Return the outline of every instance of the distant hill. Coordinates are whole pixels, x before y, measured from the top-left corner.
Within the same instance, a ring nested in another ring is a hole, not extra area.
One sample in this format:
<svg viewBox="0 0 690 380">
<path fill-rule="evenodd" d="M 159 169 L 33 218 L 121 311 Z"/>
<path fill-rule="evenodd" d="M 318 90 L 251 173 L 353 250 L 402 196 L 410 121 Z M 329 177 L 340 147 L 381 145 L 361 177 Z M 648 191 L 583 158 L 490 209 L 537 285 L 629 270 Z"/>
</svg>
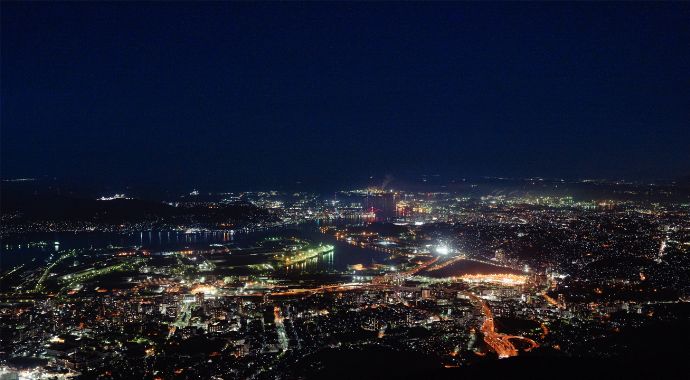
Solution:
<svg viewBox="0 0 690 380">
<path fill-rule="evenodd" d="M 13 215 L 14 222 L 43 221 L 86 221 L 96 223 L 134 223 L 146 220 L 160 220 L 168 222 L 194 222 L 204 224 L 232 223 L 270 218 L 269 213 L 265 210 L 248 203 L 225 205 L 220 205 L 213 207 L 198 205 L 186 207 L 177 207 L 161 202 L 136 199 L 117 199 L 104 201 L 92 199 L 79 198 L 71 195 L 60 195 L 53 192 L 27 192 L 3 186 L 0 195 L 0 211 L 3 216 Z"/>
</svg>

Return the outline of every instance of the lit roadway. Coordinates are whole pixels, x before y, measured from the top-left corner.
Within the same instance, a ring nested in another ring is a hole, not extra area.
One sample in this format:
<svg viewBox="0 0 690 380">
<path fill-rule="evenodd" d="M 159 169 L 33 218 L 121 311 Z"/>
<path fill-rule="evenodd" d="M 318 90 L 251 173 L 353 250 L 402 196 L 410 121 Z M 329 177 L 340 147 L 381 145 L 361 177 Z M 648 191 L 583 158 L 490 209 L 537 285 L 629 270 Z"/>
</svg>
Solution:
<svg viewBox="0 0 690 380">
<path fill-rule="evenodd" d="M 493 314 L 487 304 L 479 297 L 471 293 L 466 293 L 470 298 L 479 303 L 485 318 L 480 330 L 484 335 L 484 341 L 498 354 L 499 358 L 505 358 L 518 355 L 518 351 L 511 341 L 512 339 L 525 341 L 531 346 L 525 350 L 528 351 L 539 346 L 536 342 L 528 338 L 517 336 L 502 334 L 495 331 Z"/>
<path fill-rule="evenodd" d="M 281 292 L 274 292 L 269 294 L 271 297 L 276 296 L 288 296 L 307 295 L 321 293 L 325 293 L 340 292 L 364 288 L 365 287 L 372 287 L 371 285 L 367 284 L 352 283 L 352 284 L 333 285 L 327 286 L 322 286 L 318 288 L 304 289 L 293 289 Z"/>
<path fill-rule="evenodd" d="M 524 351 L 528 351 L 540 346 L 533 340 L 525 337 L 498 333 L 495 329 L 493 314 L 485 301 L 472 293 L 466 292 L 469 297 L 480 305 L 481 310 L 484 316 L 484 321 L 480 329 L 484 336 L 484 341 L 498 354 L 499 358 L 505 358 L 518 355 L 518 350 L 510 340 L 520 340 L 527 343 L 530 346 Z M 396 289 L 397 287 L 387 285 L 365 284 L 346 284 L 342 285 L 327 286 L 311 289 L 297 289 L 283 292 L 273 293 L 270 296 L 292 296 L 310 294 L 340 292 L 348 291 L 358 289 Z"/>
<path fill-rule="evenodd" d="M 43 290 L 43 286 L 49 275 L 52 269 L 54 268 L 61 262 L 69 257 L 73 257 L 77 255 L 75 251 L 71 251 L 64 254 L 55 260 L 54 262 L 47 266 L 41 277 L 40 277 L 35 286 L 34 291 L 37 292 Z"/>
<path fill-rule="evenodd" d="M 561 305 L 559 305 L 558 301 L 548 295 L 547 292 L 551 289 L 555 289 L 557 285 L 555 282 L 549 282 L 551 281 L 547 282 L 546 288 L 543 290 L 541 294 L 546 301 L 551 305 L 557 308 L 561 308 Z"/>
<path fill-rule="evenodd" d="M 287 350 L 289 346 L 289 342 L 287 336 L 284 324 L 284 319 L 281 314 L 281 310 L 278 306 L 274 306 L 274 322 L 276 327 L 280 345 L 283 352 Z"/>
<path fill-rule="evenodd" d="M 435 258 L 410 270 L 406 272 L 403 272 L 403 275 L 407 277 L 412 276 L 428 268 L 439 260 L 439 257 L 435 257 Z"/>
<path fill-rule="evenodd" d="M 559 305 L 557 301 L 554 298 L 550 297 L 545 291 L 542 293 L 541 294 L 548 303 L 555 307 L 559 307 Z"/>
<path fill-rule="evenodd" d="M 485 301 L 473 293 L 465 292 L 469 298 L 479 304 L 484 317 L 484 321 L 480 329 L 484 336 L 484 341 L 497 353 L 499 358 L 505 358 L 518 355 L 518 350 L 510 340 L 520 340 L 527 343 L 530 346 L 524 350 L 528 351 L 540 346 L 534 340 L 524 337 L 498 333 L 495 329 L 493 314 Z M 307 289 L 297 289 L 281 292 L 271 293 L 270 296 L 291 296 L 322 293 L 341 292 L 359 289 L 400 289 L 400 287 L 382 284 L 363 284 L 354 283 L 338 285 L 324 286 L 319 288 Z M 409 277 L 429 267 L 438 261 L 438 257 L 432 260 L 404 273 L 404 276 Z"/>
</svg>

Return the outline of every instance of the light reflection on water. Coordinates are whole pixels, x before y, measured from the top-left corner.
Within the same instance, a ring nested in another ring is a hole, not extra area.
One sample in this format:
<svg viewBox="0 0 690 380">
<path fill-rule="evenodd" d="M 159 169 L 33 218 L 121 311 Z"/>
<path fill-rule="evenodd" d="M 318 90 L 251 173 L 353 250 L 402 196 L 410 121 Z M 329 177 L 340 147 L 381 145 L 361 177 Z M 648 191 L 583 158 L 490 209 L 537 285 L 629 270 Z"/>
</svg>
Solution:
<svg viewBox="0 0 690 380">
<path fill-rule="evenodd" d="M 188 248 L 201 248 L 213 244 L 223 244 L 231 247 L 246 247 L 255 245 L 259 241 L 271 236 L 286 237 L 297 237 L 316 243 L 332 244 L 335 248 L 333 251 L 284 269 L 289 272 L 345 271 L 349 265 L 360 264 L 368 266 L 374 263 L 385 263 L 388 255 L 371 249 L 352 246 L 329 235 L 320 234 L 318 228 L 323 223 L 309 223 L 304 225 L 276 228 L 268 230 L 232 234 L 226 231 L 213 231 L 189 233 L 174 231 L 146 231 L 128 234 L 101 232 L 83 232 L 35 233 L 15 234 L 3 238 L 0 250 L 3 270 L 24 263 L 30 263 L 33 258 L 35 265 L 39 265 L 56 252 L 54 242 L 59 242 L 59 250 L 76 249 L 98 249 L 112 247 L 128 247 L 139 246 L 152 251 Z M 29 242 L 46 242 L 46 245 L 28 247 Z"/>
</svg>

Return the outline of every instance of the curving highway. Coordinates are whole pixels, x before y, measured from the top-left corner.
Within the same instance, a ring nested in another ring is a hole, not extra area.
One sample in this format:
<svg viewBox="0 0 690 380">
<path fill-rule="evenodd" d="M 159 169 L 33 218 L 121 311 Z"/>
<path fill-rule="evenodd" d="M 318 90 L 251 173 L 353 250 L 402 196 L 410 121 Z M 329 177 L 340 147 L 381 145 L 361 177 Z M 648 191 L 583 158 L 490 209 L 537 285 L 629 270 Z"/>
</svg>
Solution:
<svg viewBox="0 0 690 380">
<path fill-rule="evenodd" d="M 520 340 L 528 343 L 529 347 L 525 350 L 527 351 L 540 346 L 534 340 L 524 337 L 504 334 L 496 332 L 494 322 L 494 318 L 492 313 L 486 302 L 474 294 L 472 293 L 465 293 L 473 300 L 479 303 L 485 318 L 480 330 L 484 335 L 485 342 L 498 354 L 499 358 L 505 358 L 518 355 L 518 350 L 510 340 Z"/>
</svg>

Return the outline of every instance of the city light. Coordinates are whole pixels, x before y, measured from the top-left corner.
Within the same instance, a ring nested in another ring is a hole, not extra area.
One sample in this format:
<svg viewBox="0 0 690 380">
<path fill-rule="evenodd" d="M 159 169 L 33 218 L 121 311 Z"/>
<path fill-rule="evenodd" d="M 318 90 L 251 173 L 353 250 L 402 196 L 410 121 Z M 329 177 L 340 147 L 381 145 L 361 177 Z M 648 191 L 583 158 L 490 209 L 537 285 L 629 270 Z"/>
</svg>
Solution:
<svg viewBox="0 0 690 380">
<path fill-rule="evenodd" d="M 524 275 L 506 274 L 470 274 L 457 277 L 461 280 L 470 283 L 489 283 L 498 284 L 506 286 L 516 286 L 523 285 L 527 283 L 528 277 Z"/>
<path fill-rule="evenodd" d="M 218 293 L 218 289 L 216 287 L 207 285 L 198 285 L 191 290 L 190 294 L 195 294 L 202 293 L 206 295 L 215 295 Z"/>
<path fill-rule="evenodd" d="M 435 248 L 435 252 L 441 255 L 448 255 L 451 251 L 449 247 L 445 245 L 440 245 Z"/>
<path fill-rule="evenodd" d="M 1 66 L 0 187 L 0 380 L 41 379 L 250 379 L 411 379 L 676 379 L 686 376 L 690 314 L 690 69 L 690 2 L 423 2 L 61 2 L 5 1 L 0 3 Z"/>
</svg>

